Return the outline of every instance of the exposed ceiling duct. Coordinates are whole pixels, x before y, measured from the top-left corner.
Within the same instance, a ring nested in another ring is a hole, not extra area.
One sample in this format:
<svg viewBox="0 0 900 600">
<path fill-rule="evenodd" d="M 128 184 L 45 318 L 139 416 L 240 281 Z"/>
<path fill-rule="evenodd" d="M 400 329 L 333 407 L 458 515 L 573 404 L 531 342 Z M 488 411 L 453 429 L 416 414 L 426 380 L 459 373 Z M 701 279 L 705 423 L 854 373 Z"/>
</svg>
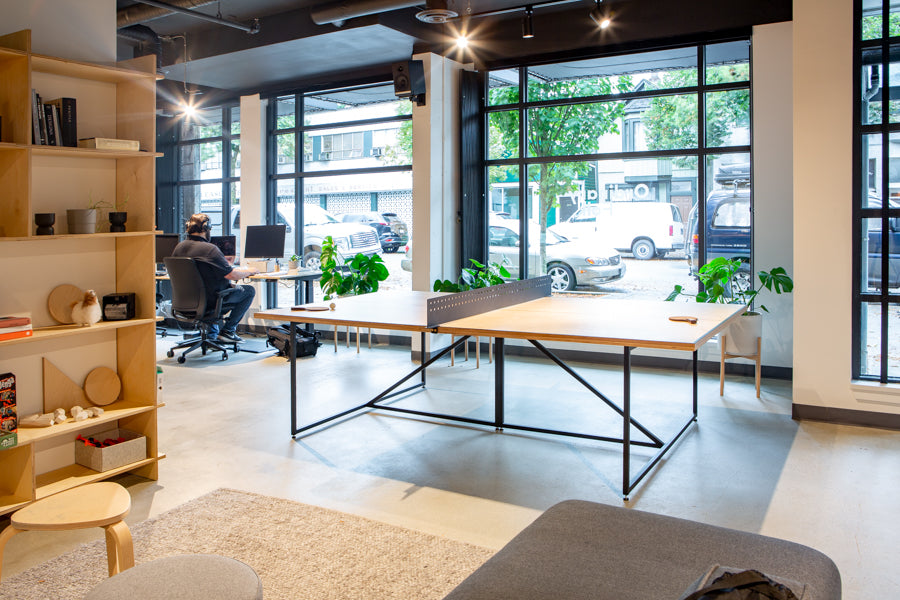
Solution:
<svg viewBox="0 0 900 600">
<path fill-rule="evenodd" d="M 423 0 L 340 0 L 321 5 L 311 10 L 311 17 L 314 23 L 318 25 L 333 24 L 340 27 L 348 19 L 423 5 Z"/>
<path fill-rule="evenodd" d="M 163 8 L 151 6 L 144 4 L 136 4 L 117 11 L 117 28 L 123 28 L 132 25 L 145 22 L 169 15 L 174 14 L 170 10 Z M 169 0 L 169 4 L 182 8 L 189 9 L 213 3 L 216 0 Z"/>
</svg>

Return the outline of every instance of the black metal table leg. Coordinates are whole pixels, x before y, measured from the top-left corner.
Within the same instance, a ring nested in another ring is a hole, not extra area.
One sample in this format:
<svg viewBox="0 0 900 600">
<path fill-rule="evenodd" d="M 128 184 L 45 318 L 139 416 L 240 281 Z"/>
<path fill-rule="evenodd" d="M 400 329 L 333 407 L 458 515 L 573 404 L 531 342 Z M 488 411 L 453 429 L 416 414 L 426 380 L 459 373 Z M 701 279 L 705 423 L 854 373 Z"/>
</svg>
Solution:
<svg viewBox="0 0 900 600">
<path fill-rule="evenodd" d="M 502 430 L 504 425 L 504 338 L 495 338 L 494 354 L 495 374 L 495 429 L 498 431 Z"/>
<path fill-rule="evenodd" d="M 296 334 L 297 330 L 296 323 L 292 321 L 289 323 L 290 357 L 290 384 L 291 406 L 291 428 L 292 436 L 298 432 L 297 425 L 297 377 L 296 354 Z"/>
<path fill-rule="evenodd" d="M 693 416 L 695 422 L 697 420 L 698 412 L 698 350 L 693 350 L 693 364 L 692 368 L 693 382 Z"/>
<path fill-rule="evenodd" d="M 630 391 L 631 377 L 631 348 L 625 345 L 623 356 L 623 396 L 623 410 L 624 414 L 623 427 L 623 499 L 627 500 L 631 490 L 630 473 L 630 447 L 631 443 L 630 439 L 631 419 Z"/>
<path fill-rule="evenodd" d="M 426 339 L 426 334 L 424 331 L 420 333 L 420 341 L 421 363 L 423 366 L 427 361 L 425 349 Z M 426 370 L 423 368 L 421 372 L 421 382 L 424 387 L 426 380 Z"/>
</svg>

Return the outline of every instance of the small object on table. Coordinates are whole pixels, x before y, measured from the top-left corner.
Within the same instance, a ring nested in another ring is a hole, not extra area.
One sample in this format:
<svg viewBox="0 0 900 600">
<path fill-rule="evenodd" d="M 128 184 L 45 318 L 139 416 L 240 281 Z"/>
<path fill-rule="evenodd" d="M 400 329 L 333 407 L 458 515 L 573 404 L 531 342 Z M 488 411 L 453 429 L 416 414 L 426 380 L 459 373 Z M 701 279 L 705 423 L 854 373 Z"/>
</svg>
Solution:
<svg viewBox="0 0 900 600">
<path fill-rule="evenodd" d="M 333 311 L 336 309 L 336 304 L 333 302 L 329 304 L 329 309 Z"/>
<path fill-rule="evenodd" d="M 674 322 L 686 322 L 692 324 L 696 324 L 698 321 L 697 317 L 689 316 L 670 316 L 668 319 Z"/>
<path fill-rule="evenodd" d="M 291 310 L 296 311 L 326 311 L 330 309 L 324 306 L 314 305 L 308 305 L 306 306 L 295 306 L 291 307 Z"/>
</svg>

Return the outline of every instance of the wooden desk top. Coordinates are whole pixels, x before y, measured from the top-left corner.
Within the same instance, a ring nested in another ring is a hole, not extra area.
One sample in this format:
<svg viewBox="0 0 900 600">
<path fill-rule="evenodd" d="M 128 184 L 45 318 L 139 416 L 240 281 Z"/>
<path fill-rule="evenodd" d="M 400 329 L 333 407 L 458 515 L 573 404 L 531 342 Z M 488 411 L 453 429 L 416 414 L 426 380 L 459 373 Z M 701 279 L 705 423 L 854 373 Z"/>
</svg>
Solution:
<svg viewBox="0 0 900 600">
<path fill-rule="evenodd" d="M 427 299 L 445 294 L 440 292 L 382 291 L 375 293 L 358 296 L 350 296 L 304 306 L 328 306 L 333 302 L 336 309 L 324 311 L 292 310 L 288 308 L 278 308 L 254 313 L 254 318 L 287 322 L 340 325 L 381 329 L 411 331 L 430 331 L 426 318 Z"/>
<path fill-rule="evenodd" d="M 610 299 L 547 297 L 441 324 L 436 328 L 439 333 L 548 341 L 578 342 L 608 345 L 679 350 L 697 350 L 745 310 L 744 305 L 734 305 Z M 669 321 L 669 316 L 694 316 L 699 320 L 696 324 Z"/>
<path fill-rule="evenodd" d="M 282 308 L 255 313 L 254 318 L 290 322 L 353 326 L 412 331 L 433 331 L 448 334 L 601 344 L 605 345 L 682 350 L 696 350 L 725 328 L 746 309 L 741 305 L 733 305 L 614 299 L 547 297 L 448 322 L 433 328 L 427 327 L 426 303 L 428 298 L 444 295 L 436 292 L 401 292 L 397 291 L 334 299 L 336 309 L 320 312 Z M 670 321 L 669 316 L 690 316 L 698 318 L 696 324 Z M 329 306 L 328 301 L 317 306 Z"/>
</svg>

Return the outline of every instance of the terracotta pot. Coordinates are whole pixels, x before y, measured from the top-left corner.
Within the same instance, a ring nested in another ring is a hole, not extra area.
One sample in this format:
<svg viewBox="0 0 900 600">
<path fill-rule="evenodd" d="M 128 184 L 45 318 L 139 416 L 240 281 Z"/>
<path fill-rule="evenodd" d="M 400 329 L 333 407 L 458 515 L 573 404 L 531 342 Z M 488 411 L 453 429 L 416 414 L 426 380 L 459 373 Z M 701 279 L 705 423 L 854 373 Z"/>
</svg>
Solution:
<svg viewBox="0 0 900 600">
<path fill-rule="evenodd" d="M 725 351 L 730 354 L 741 355 L 755 355 L 757 351 L 757 339 L 761 338 L 762 330 L 762 315 L 758 314 L 752 314 L 750 315 L 742 315 L 730 325 L 726 333 L 726 342 Z"/>
</svg>

